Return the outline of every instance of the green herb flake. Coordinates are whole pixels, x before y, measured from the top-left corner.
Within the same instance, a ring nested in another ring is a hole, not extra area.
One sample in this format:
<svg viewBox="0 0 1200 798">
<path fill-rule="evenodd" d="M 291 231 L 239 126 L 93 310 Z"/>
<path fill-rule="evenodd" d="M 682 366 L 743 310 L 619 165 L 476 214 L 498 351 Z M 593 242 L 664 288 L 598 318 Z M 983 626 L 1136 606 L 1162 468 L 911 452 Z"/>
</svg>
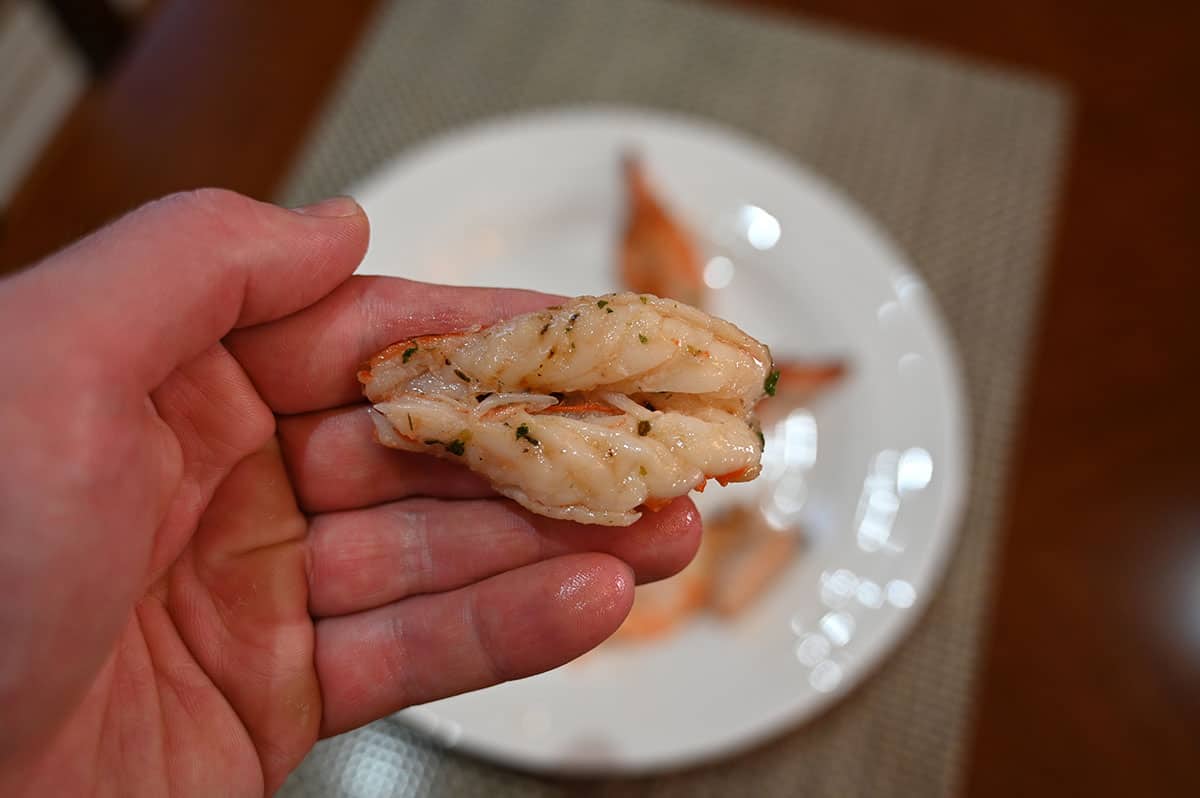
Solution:
<svg viewBox="0 0 1200 798">
<path fill-rule="evenodd" d="M 760 442 L 760 447 L 765 450 L 765 437 L 761 429 L 756 429 L 755 431 Z"/>
<path fill-rule="evenodd" d="M 604 308 L 610 303 L 606 300 L 600 300 L 596 303 L 598 308 Z"/>
<path fill-rule="evenodd" d="M 643 420 L 638 422 L 637 430 L 638 435 L 643 437 L 649 434 L 652 428 L 650 421 Z"/>
<path fill-rule="evenodd" d="M 649 300 L 648 296 L 643 295 L 639 297 L 640 300 L 642 304 L 648 304 Z"/>
<path fill-rule="evenodd" d="M 402 357 L 402 363 L 407 363 L 413 354 L 414 354 L 418 351 L 418 347 L 414 345 L 404 351 Z"/>
<path fill-rule="evenodd" d="M 459 377 L 462 381 L 466 382 L 470 382 L 471 378 L 458 368 L 454 370 L 455 375 Z"/>
<path fill-rule="evenodd" d="M 639 472 L 641 476 L 647 476 L 648 472 L 645 466 L 639 466 Z"/>
<path fill-rule="evenodd" d="M 639 341 L 643 344 L 647 344 L 649 339 L 643 334 L 639 333 L 638 336 Z"/>
<path fill-rule="evenodd" d="M 451 453 L 458 456 L 464 455 L 465 450 L 465 440 L 460 438 L 448 443 L 434 439 L 429 439 L 422 441 L 426 446 L 439 445 L 443 446 Z M 464 433 L 464 437 L 469 438 L 469 433 Z"/>
<path fill-rule="evenodd" d="M 612 308 L 606 308 L 606 313 L 612 313 L 614 312 Z"/>
<path fill-rule="evenodd" d="M 493 394 L 493 392 L 486 392 L 484 393 L 480 393 L 475 396 L 477 402 L 482 402 Z"/>
<path fill-rule="evenodd" d="M 692 345 L 687 345 L 686 349 L 689 354 L 693 356 L 698 356 L 701 354 L 701 350 L 696 347 Z"/>
<path fill-rule="evenodd" d="M 776 393 L 777 384 L 780 376 L 780 371 L 776 369 L 771 371 L 764 381 L 764 392 L 769 396 L 774 396 Z"/>
<path fill-rule="evenodd" d="M 533 437 L 529 434 L 529 429 L 528 425 L 523 423 L 519 425 L 516 431 L 516 439 L 519 440 L 523 438 L 533 445 L 540 445 L 538 440 Z"/>
<path fill-rule="evenodd" d="M 551 322 L 547 322 L 541 329 L 538 336 L 544 336 L 551 326 Z"/>
</svg>

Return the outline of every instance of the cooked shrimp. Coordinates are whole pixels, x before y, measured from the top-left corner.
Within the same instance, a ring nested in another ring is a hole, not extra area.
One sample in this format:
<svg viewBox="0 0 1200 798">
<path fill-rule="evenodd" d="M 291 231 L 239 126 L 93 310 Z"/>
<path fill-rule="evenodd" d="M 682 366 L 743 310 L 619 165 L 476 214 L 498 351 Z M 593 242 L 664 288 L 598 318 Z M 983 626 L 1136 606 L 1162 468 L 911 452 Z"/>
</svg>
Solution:
<svg viewBox="0 0 1200 798">
<path fill-rule="evenodd" d="M 780 531 L 770 528 L 757 509 L 746 505 L 739 505 L 707 522 L 701 546 L 693 560 L 683 571 L 667 579 L 637 588 L 631 612 L 620 628 L 617 637 L 623 640 L 648 639 L 663 636 L 692 616 L 707 609 L 727 619 L 740 614 L 769 588 L 791 563 L 801 543 L 798 530 Z"/>
<path fill-rule="evenodd" d="M 847 371 L 846 364 L 842 361 L 798 361 L 777 362 L 776 367 L 779 372 L 776 393 L 781 397 L 786 397 L 792 401 L 804 401 L 810 399 L 815 393 L 828 387 L 843 377 Z"/>
<path fill-rule="evenodd" d="M 705 290 L 700 259 L 689 232 L 671 217 L 652 192 L 639 162 L 634 157 L 626 157 L 623 165 L 629 208 L 621 252 L 620 277 L 622 285 L 628 290 L 672 298 L 697 307 L 703 306 Z"/>
<path fill-rule="evenodd" d="M 645 295 L 619 294 L 574 299 L 565 304 L 465 333 L 424 337 L 397 343 L 373 358 L 358 375 L 375 410 L 378 438 L 384 445 L 459 461 L 488 478 L 497 491 L 541 515 L 595 524 L 628 525 L 640 517 L 639 507 L 654 508 L 715 478 L 722 482 L 753 480 L 760 470 L 762 438 L 752 413 L 772 372 L 769 350 L 733 325 L 676 302 Z"/>
<path fill-rule="evenodd" d="M 731 617 L 740 613 L 767 591 L 790 564 L 800 547 L 801 538 L 798 530 L 777 530 L 770 526 L 756 508 L 738 507 L 709 526 L 705 535 L 715 539 L 714 565 L 707 600 L 708 606 L 721 616 Z"/>
<path fill-rule="evenodd" d="M 805 405 L 822 392 L 832 387 L 846 375 L 847 367 L 843 361 L 808 361 L 792 360 L 775 363 L 775 374 L 779 375 L 768 386 L 769 399 L 758 408 L 759 417 L 765 426 L 769 426 L 785 417 L 794 410 Z"/>
<path fill-rule="evenodd" d="M 630 612 L 618 630 L 616 640 L 641 640 L 663 636 L 704 607 L 707 600 L 711 578 L 711 558 L 705 557 L 703 546 L 701 550 L 681 572 L 669 578 L 636 587 L 634 602 Z"/>
</svg>

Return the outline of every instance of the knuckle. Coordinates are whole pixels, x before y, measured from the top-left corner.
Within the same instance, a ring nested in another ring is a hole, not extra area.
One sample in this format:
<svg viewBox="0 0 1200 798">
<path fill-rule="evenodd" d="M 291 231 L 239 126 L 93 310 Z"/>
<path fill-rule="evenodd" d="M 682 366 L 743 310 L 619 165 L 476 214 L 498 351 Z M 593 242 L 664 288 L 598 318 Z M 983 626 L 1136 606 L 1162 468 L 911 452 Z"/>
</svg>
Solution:
<svg viewBox="0 0 1200 798">
<path fill-rule="evenodd" d="M 205 187 L 171 194 L 159 201 L 165 206 L 173 210 L 192 213 L 223 215 L 245 209 L 253 201 L 231 190 L 211 187 Z"/>
<path fill-rule="evenodd" d="M 277 421 L 275 416 L 263 401 L 254 395 L 252 400 L 248 402 L 244 410 L 243 421 L 245 430 L 247 448 L 251 451 L 256 451 L 267 445 L 275 436 L 277 428 Z"/>
<path fill-rule="evenodd" d="M 257 216 L 261 203 L 230 190 L 218 188 L 199 188 L 168 195 L 145 206 L 141 211 L 156 222 L 176 231 L 187 230 L 237 229 L 245 218 Z"/>
</svg>

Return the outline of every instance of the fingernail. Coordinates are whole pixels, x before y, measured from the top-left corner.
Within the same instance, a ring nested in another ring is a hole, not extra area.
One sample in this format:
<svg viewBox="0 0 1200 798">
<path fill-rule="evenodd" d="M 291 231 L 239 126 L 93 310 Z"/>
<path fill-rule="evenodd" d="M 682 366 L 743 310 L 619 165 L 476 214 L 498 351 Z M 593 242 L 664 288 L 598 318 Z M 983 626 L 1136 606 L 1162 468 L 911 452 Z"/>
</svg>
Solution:
<svg viewBox="0 0 1200 798">
<path fill-rule="evenodd" d="M 359 214 L 361 209 L 357 202 L 349 196 L 336 196 L 313 204 L 293 209 L 293 211 L 302 215 L 326 218 L 344 218 Z"/>
</svg>

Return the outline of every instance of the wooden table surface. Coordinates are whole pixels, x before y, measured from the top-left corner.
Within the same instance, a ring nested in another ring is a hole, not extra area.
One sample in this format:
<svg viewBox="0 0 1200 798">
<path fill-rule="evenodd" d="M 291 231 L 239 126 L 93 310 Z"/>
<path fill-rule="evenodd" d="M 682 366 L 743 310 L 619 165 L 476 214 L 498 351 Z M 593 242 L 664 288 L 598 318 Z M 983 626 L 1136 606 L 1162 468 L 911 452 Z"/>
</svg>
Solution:
<svg viewBox="0 0 1200 798">
<path fill-rule="evenodd" d="M 970 796 L 1079 795 L 1200 795 L 1195 759 L 1200 748 L 1200 320 L 1200 61 L 1200 4 L 1193 2 L 1120 3 L 1107 0 L 1016 0 L 985 5 L 928 0 L 726 0 L 765 14 L 801 14 L 859 30 L 891 35 L 1058 78 L 1072 88 L 1078 102 L 1044 308 L 1020 433 L 965 781 Z M 0 271 L 24 265 L 142 201 L 176 189 L 218 184 L 266 198 L 278 187 L 375 4 L 367 1 L 250 3 L 239 0 L 161 0 L 123 62 L 76 107 L 7 211 L 0 237 Z"/>
</svg>

